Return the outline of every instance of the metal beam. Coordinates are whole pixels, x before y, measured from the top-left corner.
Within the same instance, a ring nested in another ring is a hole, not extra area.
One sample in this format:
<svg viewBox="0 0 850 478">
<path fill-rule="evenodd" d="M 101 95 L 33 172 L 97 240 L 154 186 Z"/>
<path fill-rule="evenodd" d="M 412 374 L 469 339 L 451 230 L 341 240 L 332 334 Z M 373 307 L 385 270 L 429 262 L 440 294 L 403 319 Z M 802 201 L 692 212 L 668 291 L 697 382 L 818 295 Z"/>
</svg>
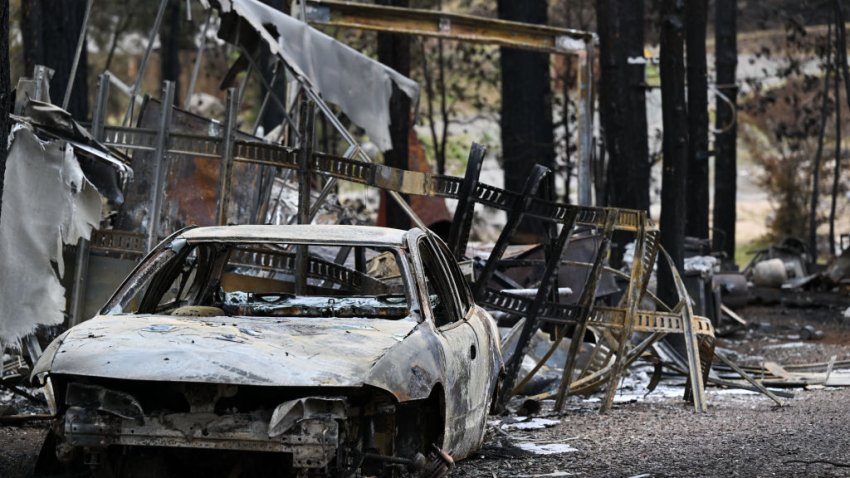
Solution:
<svg viewBox="0 0 850 478">
<path fill-rule="evenodd" d="M 88 269 L 90 254 L 90 241 L 82 238 L 78 242 L 70 304 L 69 327 L 79 324 L 85 319 L 82 315 L 86 289 L 88 285 Z M 109 73 L 105 72 L 98 77 L 96 102 L 91 129 L 92 134 L 97 141 L 104 141 L 104 124 L 106 120 L 106 110 L 109 93 Z"/>
<path fill-rule="evenodd" d="M 306 0 L 306 19 L 310 24 L 432 37 L 566 55 L 576 55 L 580 60 L 578 79 L 579 88 L 578 121 L 578 154 L 577 159 L 578 192 L 577 197 L 579 205 L 592 205 L 591 163 L 593 136 L 593 70 L 596 36 L 591 32 L 460 14 L 454 14 L 437 11 L 324 0 Z"/>
<path fill-rule="evenodd" d="M 93 3 L 94 0 L 87 0 L 83 21 L 81 26 L 77 44 L 68 82 L 64 94 L 62 105 L 62 109 L 67 110 L 73 88 L 81 54 L 84 46 L 87 28 Z"/>
<path fill-rule="evenodd" d="M 218 225 L 227 225 L 227 217 L 231 186 L 235 136 L 237 131 L 237 120 L 239 105 L 239 95 L 235 87 L 227 89 L 227 99 L 224 124 L 222 130 L 222 143 L 219 185 Z"/>
<path fill-rule="evenodd" d="M 187 89 L 186 98 L 184 102 L 184 109 L 188 110 L 191 105 L 191 99 L 193 95 L 203 57 L 206 44 L 207 32 L 212 21 L 212 9 L 207 13 L 207 18 L 204 24 L 196 54 L 191 76 L 189 84 Z M 191 12 L 191 8 L 187 8 L 187 12 Z"/>
<path fill-rule="evenodd" d="M 501 20 L 497 19 L 429 10 L 382 6 L 368 4 L 319 0 L 306 0 L 306 20 L 311 24 L 362 29 L 403 34 L 434 37 L 561 54 L 576 54 L 585 50 L 585 44 L 594 40 L 594 33 L 584 31 Z"/>
<path fill-rule="evenodd" d="M 593 145 L 593 81 L 594 47 L 592 43 L 588 43 L 585 50 L 579 54 L 580 62 L 578 76 L 579 91 L 578 118 L 578 163 L 577 167 L 578 187 L 577 201 L 581 205 L 588 206 L 592 205 L 591 174 L 591 160 Z"/>
<path fill-rule="evenodd" d="M 174 82 L 165 81 L 161 97 L 162 109 L 156 142 L 154 158 L 155 164 L 153 176 L 154 185 L 151 189 L 150 214 L 146 234 L 146 250 L 151 251 L 159 240 L 161 210 L 168 164 L 168 145 L 175 90 Z"/>
<path fill-rule="evenodd" d="M 135 105 L 135 101 L 141 87 L 149 60 L 153 47 L 154 41 L 159 31 L 164 15 L 165 9 L 169 0 L 161 0 L 154 23 L 147 37 L 148 41 L 137 75 L 136 79 L 131 90 L 129 103 L 123 120 L 122 125 L 127 126 L 130 122 L 132 118 Z"/>
</svg>

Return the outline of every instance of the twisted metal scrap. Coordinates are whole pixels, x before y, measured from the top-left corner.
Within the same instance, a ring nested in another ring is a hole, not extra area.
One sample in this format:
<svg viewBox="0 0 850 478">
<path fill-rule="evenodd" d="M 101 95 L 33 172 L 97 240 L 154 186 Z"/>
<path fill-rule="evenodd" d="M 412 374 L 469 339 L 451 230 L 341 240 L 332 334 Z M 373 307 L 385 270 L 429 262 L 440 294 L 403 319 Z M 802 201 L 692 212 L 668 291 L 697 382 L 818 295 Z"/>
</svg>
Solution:
<svg viewBox="0 0 850 478">
<path fill-rule="evenodd" d="M 626 367 L 650 345 L 667 334 L 684 334 L 688 352 L 689 378 L 695 410 L 706 410 L 703 379 L 712 358 L 699 357 L 698 337 L 713 338 L 713 327 L 706 318 L 694 316 L 681 278 L 674 268 L 673 276 L 680 300 L 674 307 L 665 307 L 646 288 L 659 251 L 658 230 L 643 211 L 564 204 L 536 197 L 537 187 L 549 171 L 541 166 L 535 168 L 524 191 L 520 193 L 504 190 L 478 181 L 475 173 L 462 178 L 405 170 L 310 150 L 306 158 L 299 148 L 236 138 L 232 135 L 210 136 L 122 127 L 104 126 L 104 144 L 129 151 L 149 149 L 157 141 L 167 145 L 167 153 L 228 162 L 240 162 L 296 171 L 299 176 L 315 174 L 371 186 L 395 193 L 440 197 L 462 201 L 455 221 L 461 223 L 460 233 L 454 233 L 449 247 L 460 256 L 468 234 L 469 216 L 477 203 L 508 212 L 508 222 L 474 288 L 477 301 L 486 307 L 527 318 L 517 353 L 508 366 L 501 400 L 503 404 L 514 389 L 521 359 L 527 348 L 532 333 L 543 322 L 560 324 L 562 338 L 570 325 L 575 327 L 561 385 L 557 396 L 559 409 L 569 393 L 592 383 L 609 383 L 602 410 L 610 408 L 617 383 Z M 532 299 L 515 296 L 489 287 L 489 281 L 513 232 L 523 217 L 530 217 L 561 227 L 561 232 L 550 249 L 550 257 L 536 297 Z M 552 278 L 561 264 L 561 255 L 576 231 L 589 229 L 600 234 L 602 241 L 593 263 L 573 263 L 590 268 L 591 274 L 577 305 L 548 301 Z M 630 273 L 628 291 L 617 308 L 595 305 L 596 287 L 603 272 L 620 273 L 605 266 L 612 236 L 617 230 L 635 233 L 637 248 Z M 588 328 L 602 334 L 608 343 L 606 366 L 600 369 L 587 368 L 573 381 L 579 344 Z M 647 295 L 661 305 L 662 310 L 644 310 L 638 306 Z M 631 347 L 631 336 L 638 332 L 653 334 L 650 341 Z M 474 144 L 469 160 L 483 161 L 484 149 Z M 220 182 L 225 190 L 231 182 L 226 178 Z M 704 347 L 711 354 L 713 344 Z"/>
</svg>

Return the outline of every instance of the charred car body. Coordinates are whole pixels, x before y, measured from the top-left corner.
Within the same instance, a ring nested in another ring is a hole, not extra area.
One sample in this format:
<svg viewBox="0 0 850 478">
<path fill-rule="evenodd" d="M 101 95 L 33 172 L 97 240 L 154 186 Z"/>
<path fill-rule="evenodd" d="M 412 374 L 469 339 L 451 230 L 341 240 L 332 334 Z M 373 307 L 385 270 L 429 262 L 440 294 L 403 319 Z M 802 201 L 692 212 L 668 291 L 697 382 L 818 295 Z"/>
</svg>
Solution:
<svg viewBox="0 0 850 478">
<path fill-rule="evenodd" d="M 44 383 L 59 418 L 45 447 L 66 467 L 90 467 L 103 475 L 135 476 L 134 460 L 145 460 L 145 468 L 197 473 L 254 476 L 287 470 L 348 475 L 358 471 L 378 475 L 403 468 L 436 475 L 454 459 L 461 459 L 480 446 L 502 364 L 497 330 L 490 316 L 473 302 L 459 267 L 440 240 L 418 229 L 408 231 L 354 226 L 232 226 L 188 229 L 167 238 L 142 261 L 96 317 L 67 331 L 50 345 L 34 370 L 34 377 Z"/>
</svg>

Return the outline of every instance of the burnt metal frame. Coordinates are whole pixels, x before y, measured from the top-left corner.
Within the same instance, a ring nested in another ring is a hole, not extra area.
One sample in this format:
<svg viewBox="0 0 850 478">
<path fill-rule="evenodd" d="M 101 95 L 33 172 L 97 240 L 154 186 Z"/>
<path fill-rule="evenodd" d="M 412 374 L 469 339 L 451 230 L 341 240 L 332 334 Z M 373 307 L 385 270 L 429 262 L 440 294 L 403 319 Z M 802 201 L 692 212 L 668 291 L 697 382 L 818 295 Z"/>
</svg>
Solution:
<svg viewBox="0 0 850 478">
<path fill-rule="evenodd" d="M 83 301 L 87 285 L 86 281 L 91 250 L 91 241 L 81 238 L 78 243 L 76 255 L 70 304 L 69 326 L 74 326 L 82 321 Z M 103 141 L 105 119 L 105 105 L 108 98 L 109 88 L 109 73 L 104 73 L 98 77 L 98 82 L 95 111 L 93 117 L 91 132 L 96 141 Z"/>
<path fill-rule="evenodd" d="M 486 306 L 525 318 L 518 342 L 517 350 L 506 365 L 506 375 L 497 405 L 504 406 L 513 392 L 521 361 L 539 321 L 562 324 L 558 339 L 544 358 L 522 381 L 527 382 L 545 362 L 560 342 L 567 325 L 576 325 L 556 399 L 556 410 L 561 410 L 569 392 L 579 347 L 588 327 L 614 327 L 620 329 L 614 363 L 608 374 L 608 386 L 600 411 L 608 411 L 612 405 L 617 383 L 624 369 L 636 357 L 627 354 L 627 346 L 635 330 L 656 332 L 652 340 L 640 345 L 643 350 L 661 337 L 659 331 L 684 333 L 688 346 L 689 376 L 694 392 L 692 397 L 696 411 L 705 411 L 703 379 L 693 322 L 698 321 L 699 334 L 714 335 L 708 319 L 693 317 L 679 276 L 676 284 L 682 301 L 675 309 L 680 311 L 681 318 L 673 323 L 672 318 L 657 314 L 649 315 L 637 308 L 645 293 L 659 248 L 656 228 L 648 226 L 649 221 L 644 212 L 610 209 L 587 210 L 575 209 L 568 213 L 563 208 L 568 206 L 544 202 L 533 197 L 537 186 L 545 174 L 545 168 L 542 173 L 538 170 L 529 178 L 524 192 L 510 202 L 508 221 L 474 285 L 476 300 Z M 558 240 L 551 249 L 551 255 L 546 261 L 538 292 L 533 301 L 488 288 L 488 283 L 494 274 L 516 225 L 526 214 L 547 221 L 555 220 L 564 224 Z M 601 231 L 602 241 L 593 264 L 579 264 L 591 267 L 591 273 L 577 306 L 547 303 L 552 277 L 561 262 L 560 258 L 577 223 L 583 219 Z M 615 229 L 636 232 L 637 242 L 624 307 L 604 308 L 597 312 L 594 308 L 597 287 L 610 247 L 611 235 Z"/>
<path fill-rule="evenodd" d="M 471 229 L 474 212 L 475 200 L 474 194 L 477 188 L 486 152 L 486 147 L 473 142 L 468 158 L 467 167 L 462 185 L 458 193 L 459 197 L 455 212 L 455 216 L 451 224 L 447 244 L 452 254 L 459 260 L 465 255 L 468 239 Z"/>
<path fill-rule="evenodd" d="M 312 134 L 307 122 L 301 122 L 292 134 L 300 139 L 298 148 L 236 139 L 236 119 L 241 96 L 229 90 L 225 124 L 220 137 L 175 133 L 168 130 L 173 102 L 173 85 L 166 83 L 163 89 L 163 113 L 158 130 L 127 127 L 140 81 L 135 83 L 123 127 L 101 126 L 107 93 L 104 88 L 103 101 L 99 98 L 95 125 L 103 142 L 109 146 L 129 150 L 153 150 L 161 167 L 170 155 L 187 153 L 221 161 L 219 222 L 225 224 L 233 162 L 238 161 L 298 171 L 301 189 L 297 221 L 309 223 L 338 178 L 387 190 L 421 228 L 425 228 L 399 194 L 435 196 L 460 200 L 462 214 L 453 226 L 452 253 L 462 255 L 475 202 L 509 212 L 508 223 L 475 286 L 475 298 L 485 306 L 526 317 L 523 336 L 527 339 L 540 321 L 576 326 L 577 331 L 592 327 L 621 329 L 614 371 L 608 378 L 611 397 L 620 372 L 635 356 L 635 348 L 626 354 L 627 340 L 633 331 L 652 331 L 656 337 L 662 333 L 685 333 L 689 348 L 689 365 L 697 409 L 702 410 L 703 385 L 696 348 L 696 334 L 713 335 L 711 325 L 705 319 L 694 317 L 685 298 L 677 313 L 656 313 L 637 310 L 637 304 L 645 289 L 645 281 L 638 287 L 631 283 L 625 308 L 594 307 L 596 283 L 603 269 L 612 230 L 630 230 L 641 235 L 648 234 L 644 212 L 560 204 L 535 197 L 540 182 L 549 171 L 538 165 L 522 193 L 506 191 L 478 181 L 485 148 L 474 144 L 470 157 L 474 162 L 465 179 L 397 169 L 373 163 L 307 79 L 281 62 L 298 85 L 301 101 L 297 104 L 301 116 L 318 109 L 350 146 L 343 157 L 312 151 Z M 498 274 L 496 267 L 516 226 L 523 217 L 530 217 L 563 227 L 557 239 L 548 249 L 549 254 L 541 284 L 533 300 L 486 288 L 490 278 Z M 577 226 L 603 230 L 603 242 L 593 264 L 591 278 L 577 307 L 548 301 L 553 276 L 561 262 L 560 256 Z M 117 231 L 100 231 L 91 247 L 125 254 L 140 244 L 132 233 Z M 592 36 L 585 42 L 583 74 L 588 77 L 581 86 L 589 98 L 593 45 Z M 329 178 L 317 200 L 310 206 L 309 178 L 312 173 Z M 158 221 L 152 221 L 146 239 L 146 249 L 150 250 L 157 239 Z M 160 171 L 152 200 L 154 206 L 161 204 L 163 181 Z M 562 387 L 567 394 L 575 358 L 572 352 Z M 304 276 L 307 256 L 302 253 L 296 257 L 296 269 Z M 587 179 L 579 196 L 589 202 L 590 183 Z M 162 0 L 152 31 L 157 31 L 161 22 Z M 586 129 L 579 141 L 588 141 L 588 154 L 591 130 Z M 571 346 L 577 350 L 582 335 L 577 332 Z M 637 257 L 644 271 L 651 271 L 652 265 Z M 512 362 L 510 380 L 515 381 L 518 367 Z M 506 386 L 502 398 L 509 397 L 512 387 Z M 632 270 L 632 279 L 641 275 L 639 271 Z M 526 339 L 519 347 L 523 351 L 528 345 Z M 149 56 L 146 52 L 143 68 Z"/>
<path fill-rule="evenodd" d="M 581 63 L 577 73 L 578 87 L 580 92 L 578 146 L 579 151 L 578 172 L 578 202 L 582 205 L 592 205 L 590 164 L 593 147 L 593 67 L 597 39 L 595 33 L 584 31 L 429 10 L 323 0 L 306 0 L 302 14 L 306 22 L 318 25 L 379 31 L 406 35 L 423 36 L 500 46 L 563 55 L 576 55 Z"/>
<path fill-rule="evenodd" d="M 402 170 L 318 152 L 308 154 L 301 148 L 233 140 L 232 161 L 241 161 L 300 171 L 299 177 L 308 178 L 311 173 L 368 185 L 391 191 L 466 200 L 464 209 L 470 215 L 476 202 L 510 212 L 509 220 L 479 278 L 474 285 L 476 300 L 488 307 L 526 317 L 528 330 L 523 333 L 529 338 L 538 320 L 566 325 L 576 325 L 579 330 L 589 326 L 621 328 L 621 337 L 631 336 L 628 330 L 645 331 L 687 332 L 692 318 L 671 323 L 673 317 L 662 314 L 637 313 L 635 295 L 639 289 L 643 295 L 647 278 L 645 273 L 640 287 L 632 287 L 628 310 L 616 308 L 594 310 L 595 284 L 603 269 L 611 230 L 628 230 L 654 237 L 656 230 L 645 230 L 645 212 L 566 205 L 535 198 L 538 186 L 549 170 L 540 166 L 535 169 L 523 193 L 517 194 L 478 182 L 474 170 L 466 179 Z M 563 228 L 553 254 L 563 250 L 576 225 L 603 229 L 605 239 L 594 263 L 590 281 L 579 306 L 570 306 L 546 301 L 551 278 L 560 263 L 559 259 L 549 259 L 542 286 L 533 301 L 486 288 L 517 225 L 524 216 L 561 224 Z M 225 138 L 214 138 L 172 133 L 169 153 L 191 153 L 213 158 L 217 157 Z M 108 145 L 144 149 L 150 149 L 126 138 L 142 139 L 145 132 L 106 128 Z M 616 371 L 609 376 L 609 389 L 613 389 L 617 378 L 628 362 L 625 352 L 626 341 L 621 339 L 617 357 Z M 639 255 L 644 272 L 651 271 L 653 258 L 647 263 L 646 254 Z M 700 321 L 699 333 L 711 334 L 710 324 Z M 509 385 L 516 381 L 515 365 L 509 364 Z M 299 203 L 299 217 L 304 219 L 308 199 Z M 483 148 L 475 146 L 471 157 L 483 158 Z M 572 376 L 566 373 L 562 388 L 565 395 L 569 389 L 568 378 Z M 311 109 L 315 104 L 304 98 L 301 108 Z M 513 387 L 506 385 L 501 399 L 505 401 Z M 691 381 L 697 384 L 697 397 L 702 396 L 702 380 L 696 381 Z M 610 407 L 610 398 L 606 398 L 602 408 Z M 574 353 L 573 362 L 565 368 L 571 371 L 574 367 Z M 699 364 L 699 357 L 695 357 L 690 363 Z M 522 350 L 528 346 L 521 341 Z M 306 140 L 310 133 L 303 131 Z M 306 160 L 307 174 L 303 174 Z M 652 245 L 658 246 L 653 238 Z"/>
</svg>

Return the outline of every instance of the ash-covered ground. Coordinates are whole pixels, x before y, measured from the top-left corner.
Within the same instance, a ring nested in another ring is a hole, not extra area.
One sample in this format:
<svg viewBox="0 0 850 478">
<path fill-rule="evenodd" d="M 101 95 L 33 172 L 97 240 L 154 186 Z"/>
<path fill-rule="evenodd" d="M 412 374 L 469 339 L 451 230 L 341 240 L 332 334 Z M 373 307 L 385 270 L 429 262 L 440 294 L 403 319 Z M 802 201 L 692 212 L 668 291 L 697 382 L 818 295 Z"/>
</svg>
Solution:
<svg viewBox="0 0 850 478">
<path fill-rule="evenodd" d="M 790 389 L 795 398 L 785 398 L 783 408 L 757 393 L 713 387 L 708 388 L 709 411 L 699 415 L 681 399 L 683 378 L 668 375 L 654 391 L 646 395 L 651 368 L 637 366 L 624 381 L 613 410 L 605 415 L 598 414 L 598 397 L 571 397 L 564 414 L 552 414 L 552 402 L 546 401 L 533 417 L 512 415 L 491 417 L 485 447 L 457 465 L 451 476 L 488 477 L 574 476 L 587 477 L 673 477 L 850 476 L 850 388 L 829 388 L 814 385 L 808 389 Z M 752 365 L 773 361 L 785 364 L 823 362 L 835 356 L 838 361 L 850 359 L 850 319 L 844 319 L 842 309 L 794 309 L 771 307 L 750 307 L 739 312 L 751 324 L 717 343 L 740 362 Z M 32 468 L 47 426 L 40 423 L 21 426 L 0 426 L 0 477 L 32 477 Z M 824 336 L 807 340 L 810 332 L 800 330 L 809 325 Z M 521 407 L 522 399 L 514 399 L 513 410 Z M 13 404 L 25 406 L 18 397 Z M 6 393 L 0 399 L 10 401 Z"/>
<path fill-rule="evenodd" d="M 655 477 L 675 477 L 850 476 L 850 422 L 847 410 L 850 390 L 837 388 L 800 392 L 781 409 L 761 396 L 712 390 L 708 394 L 710 404 L 708 413 L 697 414 L 680 400 L 666 398 L 619 404 L 608 414 L 600 415 L 591 403 L 573 404 L 565 416 L 548 418 L 559 423 L 551 428 L 531 430 L 505 430 L 505 425 L 491 426 L 486 446 L 475 456 L 460 463 L 453 475 L 474 477 L 513 476 Z"/>
</svg>

